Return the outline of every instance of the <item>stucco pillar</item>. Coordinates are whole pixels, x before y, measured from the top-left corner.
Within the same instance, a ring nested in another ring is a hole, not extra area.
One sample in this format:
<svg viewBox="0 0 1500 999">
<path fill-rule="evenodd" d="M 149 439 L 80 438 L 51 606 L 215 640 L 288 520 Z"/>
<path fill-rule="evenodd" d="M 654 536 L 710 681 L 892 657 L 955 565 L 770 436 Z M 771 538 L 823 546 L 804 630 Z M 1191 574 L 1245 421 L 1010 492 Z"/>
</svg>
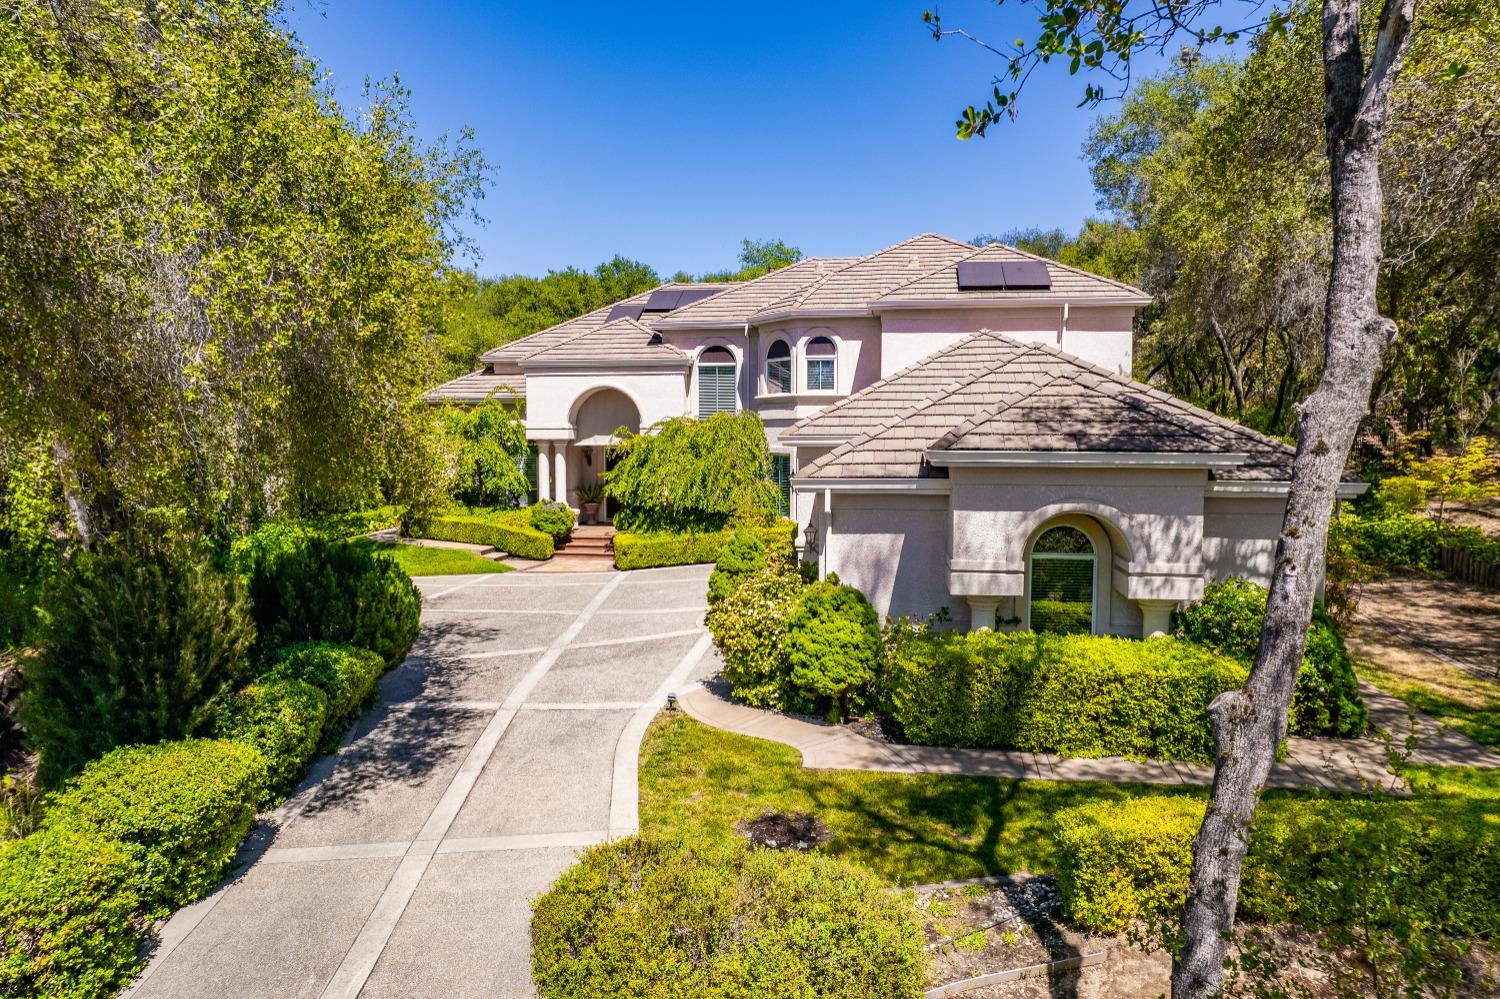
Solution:
<svg viewBox="0 0 1500 999">
<path fill-rule="evenodd" d="M 1142 613 L 1142 638 L 1160 637 L 1169 634 L 1171 614 L 1178 602 L 1174 600 L 1152 599 L 1139 599 L 1137 603 Z"/>
<path fill-rule="evenodd" d="M 554 463 L 556 484 L 553 498 L 559 503 L 568 504 L 568 475 L 566 454 L 567 442 L 560 442 L 556 445 L 557 449 Z"/>
<path fill-rule="evenodd" d="M 991 596 L 969 596 L 965 598 L 971 609 L 971 631 L 994 630 L 996 623 L 996 613 L 1000 598 Z"/>
<path fill-rule="evenodd" d="M 538 501 L 545 501 L 551 499 L 552 475 L 551 459 L 552 443 L 547 441 L 540 441 L 537 446 L 537 467 Z"/>
</svg>

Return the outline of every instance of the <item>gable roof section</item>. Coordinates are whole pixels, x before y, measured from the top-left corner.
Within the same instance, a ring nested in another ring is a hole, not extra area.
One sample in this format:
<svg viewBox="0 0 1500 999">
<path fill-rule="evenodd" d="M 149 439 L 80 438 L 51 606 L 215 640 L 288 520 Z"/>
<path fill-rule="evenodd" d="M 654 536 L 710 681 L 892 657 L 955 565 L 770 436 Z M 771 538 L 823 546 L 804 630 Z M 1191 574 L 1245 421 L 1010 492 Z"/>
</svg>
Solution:
<svg viewBox="0 0 1500 999">
<path fill-rule="evenodd" d="M 661 329 L 704 328 L 742 325 L 768 305 L 798 292 L 827 275 L 857 262 L 860 258 L 815 258 L 805 259 L 749 281 L 735 284 L 713 296 L 680 309 L 660 318 L 653 325 Z"/>
<path fill-rule="evenodd" d="M 449 381 L 423 394 L 422 398 L 429 402 L 454 402 L 477 403 L 493 397 L 502 401 L 513 401 L 524 397 L 522 378 L 514 374 L 503 375 L 484 370 L 479 370 Z"/>
<path fill-rule="evenodd" d="M 801 470 L 799 479 L 918 478 L 944 474 L 927 461 L 928 451 L 962 452 L 1216 454 L 1247 456 L 1237 467 L 1216 470 L 1216 479 L 1282 481 L 1289 478 L 1293 448 L 1146 385 L 1113 374 L 1043 344 L 1024 344 L 995 333 L 981 331 L 791 427 L 782 437 L 848 437 L 847 441 Z"/>
<path fill-rule="evenodd" d="M 958 288 L 957 265 L 937 267 L 903 284 L 888 289 L 871 303 L 876 308 L 908 303 L 923 304 L 952 301 L 993 302 L 1021 299 L 1055 299 L 1084 302 L 1092 298 L 1136 305 L 1150 304 L 1150 296 L 1139 288 L 1075 268 L 997 242 L 974 251 L 963 258 L 963 262 L 1036 261 L 1045 266 L 1051 279 L 1051 289 L 962 289 Z"/>
<path fill-rule="evenodd" d="M 661 336 L 642 322 L 627 318 L 620 318 L 594 329 L 582 332 L 531 354 L 519 362 L 524 369 L 536 366 L 586 364 L 590 366 L 641 365 L 685 366 L 689 359 L 686 353 L 662 341 Z"/>
<path fill-rule="evenodd" d="M 973 246 L 941 235 L 926 233 L 878 251 L 827 275 L 804 288 L 767 305 L 758 313 L 750 317 L 751 322 L 765 321 L 788 314 L 866 312 L 871 301 L 879 298 L 888 291 L 938 267 L 952 265 L 975 251 Z"/>
<path fill-rule="evenodd" d="M 608 323 L 610 312 L 618 306 L 644 306 L 652 294 L 665 290 L 698 290 L 709 288 L 722 290 L 732 287 L 722 282 L 708 283 L 668 282 L 650 290 L 605 306 L 575 318 L 502 345 L 484 353 L 480 359 L 486 363 L 519 362 L 541 351 L 551 349 L 576 337 L 595 331 Z"/>
</svg>

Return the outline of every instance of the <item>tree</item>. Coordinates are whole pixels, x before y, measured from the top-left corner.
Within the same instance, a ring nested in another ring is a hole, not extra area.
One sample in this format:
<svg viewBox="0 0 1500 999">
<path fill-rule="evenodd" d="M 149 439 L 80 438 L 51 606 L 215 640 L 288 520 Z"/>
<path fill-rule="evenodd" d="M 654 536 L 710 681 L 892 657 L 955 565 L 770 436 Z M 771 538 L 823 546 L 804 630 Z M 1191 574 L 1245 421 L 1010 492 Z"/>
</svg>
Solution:
<svg viewBox="0 0 1500 999">
<path fill-rule="evenodd" d="M 453 226 L 478 190 L 487 167 L 466 136 L 453 145 L 426 146 L 415 138 L 405 91 L 396 83 L 372 88 L 357 119 L 344 116 L 315 62 L 282 27 L 276 0 L 9 0 L 0 12 L 0 338 L 0 434 L 8 441 L 46 441 L 77 538 L 84 545 L 144 521 L 164 521 L 176 529 L 227 533 L 270 511 L 335 509 L 368 502 L 401 470 L 396 449 L 426 408 L 417 398 L 433 381 L 433 330 L 442 309 L 445 262 L 461 242 Z"/>
<path fill-rule="evenodd" d="M 447 408 L 443 415 L 445 429 L 452 440 L 455 464 L 451 490 L 454 497 L 463 503 L 482 506 L 507 506 L 530 493 L 530 481 L 525 471 L 525 460 L 529 450 L 524 427 L 515 409 L 493 398 L 472 406 L 455 406 Z"/>
<path fill-rule="evenodd" d="M 695 279 L 685 273 L 674 276 L 673 280 L 694 281 L 745 281 L 754 279 L 802 260 L 803 254 L 800 249 L 789 245 L 783 240 L 754 240 L 747 238 L 742 240 L 739 256 L 740 269 L 706 273 Z"/>
<path fill-rule="evenodd" d="M 1253 815 L 1286 728 L 1287 713 L 1322 570 L 1333 503 L 1361 419 L 1367 414 L 1382 355 L 1396 337 L 1396 325 L 1379 312 L 1376 291 L 1382 257 L 1382 182 L 1379 168 L 1392 92 L 1407 52 L 1416 0 L 1383 0 L 1377 15 L 1363 9 L 1360 0 L 1324 0 L 1321 63 L 1325 92 L 1324 147 L 1329 169 L 1332 238 L 1323 323 L 1325 354 L 1319 385 L 1300 405 L 1291 483 L 1258 650 L 1246 686 L 1217 697 L 1210 708 L 1217 758 L 1210 803 L 1195 841 L 1189 894 L 1182 922 L 1182 948 L 1174 959 L 1172 981 L 1176 999 L 1214 995 L 1220 991 Z M 1128 0 L 1038 0 L 1040 31 L 1004 54 L 1008 91 L 998 83 L 982 109 L 966 108 L 957 125 L 961 137 L 981 135 L 1005 114 L 1014 114 L 1020 91 L 1037 67 L 1055 57 L 1068 60 L 1070 73 L 1086 67 L 1128 84 L 1131 55 L 1149 46 L 1160 50 L 1183 37 L 1196 46 L 1235 39 L 1243 31 L 1277 33 L 1285 28 L 1286 12 L 1274 8 L 1267 18 L 1236 31 L 1208 23 L 1221 0 L 1193 0 L 1169 5 L 1133 4 Z M 952 33 L 930 12 L 925 15 L 938 39 Z M 1103 87 L 1089 83 L 1084 101 L 1103 100 Z"/>
</svg>

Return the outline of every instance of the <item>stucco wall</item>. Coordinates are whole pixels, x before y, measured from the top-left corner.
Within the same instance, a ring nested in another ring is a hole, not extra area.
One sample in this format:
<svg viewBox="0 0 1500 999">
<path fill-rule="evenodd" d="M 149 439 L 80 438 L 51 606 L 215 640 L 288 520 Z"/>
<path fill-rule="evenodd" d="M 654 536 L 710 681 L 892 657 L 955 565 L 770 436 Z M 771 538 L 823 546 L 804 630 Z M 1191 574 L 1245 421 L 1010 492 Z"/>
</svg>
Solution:
<svg viewBox="0 0 1500 999">
<path fill-rule="evenodd" d="M 669 369 L 621 369 L 613 372 L 606 368 L 587 372 L 571 371 L 560 372 L 530 371 L 527 377 L 527 435 L 534 439 L 572 439 L 577 404 L 590 393 L 602 388 L 617 389 L 632 401 L 639 413 L 642 428 L 667 417 L 680 415 L 685 412 L 686 398 L 686 372 Z"/>
<path fill-rule="evenodd" d="M 1204 500 L 1204 555 L 1205 569 L 1211 581 L 1239 576 L 1269 587 L 1274 561 L 1275 549 L 1285 511 L 1285 498 L 1250 498 L 1210 496 Z"/>
<path fill-rule="evenodd" d="M 1132 309 L 1128 307 L 1070 307 L 1065 325 L 1060 306 L 968 309 L 894 310 L 882 314 L 881 377 L 897 372 L 969 334 L 984 329 L 1000 332 L 1024 342 L 1040 342 L 1056 345 L 1074 355 L 1118 373 L 1130 374 L 1132 359 Z"/>
<path fill-rule="evenodd" d="M 968 606 L 949 597 L 946 582 L 945 552 L 948 546 L 948 514 L 946 496 L 902 495 L 880 495 L 845 493 L 833 495 L 831 514 L 824 514 L 819 500 L 812 517 L 825 531 L 824 571 L 837 571 L 841 581 L 861 589 L 881 616 L 909 615 L 923 617 L 947 605 L 958 623 L 968 624 Z"/>
</svg>

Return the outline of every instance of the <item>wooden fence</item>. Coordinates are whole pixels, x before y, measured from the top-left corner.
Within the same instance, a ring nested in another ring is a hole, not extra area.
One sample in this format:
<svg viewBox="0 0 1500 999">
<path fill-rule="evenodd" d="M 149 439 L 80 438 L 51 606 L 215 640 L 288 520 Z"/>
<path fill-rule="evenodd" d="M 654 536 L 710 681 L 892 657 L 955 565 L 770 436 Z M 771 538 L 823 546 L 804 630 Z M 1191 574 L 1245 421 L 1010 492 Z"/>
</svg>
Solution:
<svg viewBox="0 0 1500 999">
<path fill-rule="evenodd" d="M 1476 556 L 1467 549 L 1455 546 L 1439 548 L 1439 562 L 1445 572 L 1462 582 L 1478 585 L 1500 588 L 1500 561 L 1484 559 Z"/>
</svg>

